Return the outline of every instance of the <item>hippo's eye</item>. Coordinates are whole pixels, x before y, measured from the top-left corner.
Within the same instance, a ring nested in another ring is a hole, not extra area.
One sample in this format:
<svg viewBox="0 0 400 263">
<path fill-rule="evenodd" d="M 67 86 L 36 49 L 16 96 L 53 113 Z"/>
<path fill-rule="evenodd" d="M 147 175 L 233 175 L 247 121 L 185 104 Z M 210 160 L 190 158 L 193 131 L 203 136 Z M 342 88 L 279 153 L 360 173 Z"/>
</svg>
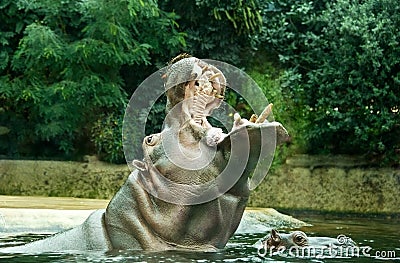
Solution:
<svg viewBox="0 0 400 263">
<path fill-rule="evenodd" d="M 296 242 L 301 242 L 305 239 L 301 236 L 296 236 L 295 238 Z"/>
<path fill-rule="evenodd" d="M 297 234 L 297 235 L 294 236 L 294 241 L 297 245 L 304 246 L 307 244 L 307 240 L 305 236 Z"/>
<path fill-rule="evenodd" d="M 146 144 L 150 146 L 154 146 L 155 145 L 157 140 L 156 140 L 155 136 L 151 135 L 149 137 L 148 135 L 145 139 Z"/>
</svg>

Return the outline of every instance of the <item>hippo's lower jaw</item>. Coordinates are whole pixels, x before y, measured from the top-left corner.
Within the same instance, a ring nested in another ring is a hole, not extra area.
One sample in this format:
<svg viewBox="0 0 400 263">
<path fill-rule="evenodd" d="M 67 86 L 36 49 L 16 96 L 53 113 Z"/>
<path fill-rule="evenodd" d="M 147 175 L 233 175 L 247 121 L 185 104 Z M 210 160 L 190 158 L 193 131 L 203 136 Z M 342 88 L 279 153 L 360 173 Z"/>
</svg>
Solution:
<svg viewBox="0 0 400 263">
<path fill-rule="evenodd" d="M 188 205 L 177 205 L 163 201 L 146 192 L 141 185 L 139 171 L 134 171 L 123 186 L 109 204 L 105 213 L 105 225 L 113 249 L 177 250 L 187 250 L 216 251 L 223 248 L 236 229 L 241 219 L 248 197 L 238 196 L 231 194 L 224 195 L 212 201 L 192 206 Z"/>
</svg>

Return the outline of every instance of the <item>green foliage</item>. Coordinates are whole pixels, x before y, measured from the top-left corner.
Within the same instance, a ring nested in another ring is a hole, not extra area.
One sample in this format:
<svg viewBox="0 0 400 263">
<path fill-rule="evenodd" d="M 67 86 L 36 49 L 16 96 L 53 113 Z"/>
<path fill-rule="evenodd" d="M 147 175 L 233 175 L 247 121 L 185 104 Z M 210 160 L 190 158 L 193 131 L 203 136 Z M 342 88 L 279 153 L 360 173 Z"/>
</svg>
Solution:
<svg viewBox="0 0 400 263">
<path fill-rule="evenodd" d="M 257 0 L 202 1 L 152 0 L 89 0 L 85 1 L 63 0 L 3 0 L 0 4 L 0 130 L 0 155 L 15 157 L 71 157 L 96 151 L 104 160 L 123 163 L 120 130 L 122 112 L 128 98 L 143 80 L 180 52 L 185 51 L 201 58 L 210 58 L 248 67 L 248 73 L 255 79 L 274 106 L 275 119 L 285 124 L 291 134 L 296 150 L 318 153 L 359 153 L 383 157 L 386 163 L 399 163 L 400 141 L 400 47 L 399 43 L 400 9 L 396 0 L 330 1 L 325 0 L 317 1 L 280 0 L 270 2 Z M 158 132 L 164 119 L 165 97 L 155 103 L 147 119 L 146 134 Z M 242 114 L 248 118 L 251 111 L 242 97 L 234 92 L 227 92 L 226 100 Z"/>
<path fill-rule="evenodd" d="M 12 157 L 52 157 L 56 156 L 72 158 L 77 155 L 91 153 L 94 148 L 105 160 L 120 162 L 118 155 L 120 135 L 116 132 L 119 127 L 112 125 L 118 118 L 115 114 L 124 108 L 129 96 L 143 80 L 177 54 L 185 50 L 196 56 L 238 62 L 241 52 L 250 48 L 249 36 L 259 31 L 261 27 L 258 1 L 231 1 L 223 3 L 214 0 L 186 2 L 177 1 L 133 0 L 64 1 L 50 0 L 3 0 L 0 5 L 0 60 L 0 126 L 4 131 L 0 137 L 0 154 Z M 156 103 L 148 117 L 146 133 L 158 132 L 164 117 L 164 107 L 161 101 Z"/>
<path fill-rule="evenodd" d="M 262 18 L 260 14 L 259 6 L 259 2 L 255 0 L 246 1 L 238 0 L 224 1 L 223 4 L 219 0 L 199 1 L 199 0 L 195 2 L 199 7 L 203 7 L 211 8 L 215 19 L 219 20 L 228 19 L 229 21 L 237 31 L 239 34 L 244 33 L 254 33 L 258 32 L 261 28 L 262 22 Z"/>
<path fill-rule="evenodd" d="M 258 59 L 254 60 L 251 68 L 247 72 L 258 85 L 270 103 L 273 103 L 273 114 L 274 120 L 283 124 L 287 130 L 290 136 L 290 143 L 286 143 L 277 147 L 272 165 L 270 169 L 275 169 L 281 165 L 284 164 L 287 157 L 295 153 L 302 153 L 306 152 L 306 146 L 305 133 L 301 132 L 305 130 L 307 123 L 303 110 L 299 110 L 303 105 L 294 99 L 287 85 L 289 81 L 288 78 L 294 78 L 295 76 L 289 76 L 288 72 L 276 66 L 277 62 L 271 57 L 267 55 L 263 55 Z M 290 83 L 293 83 L 294 79 L 291 79 Z"/>
<path fill-rule="evenodd" d="M 129 84 L 134 85 L 147 76 L 147 72 L 140 70 L 142 66 L 165 60 L 184 46 L 184 34 L 177 31 L 176 16 L 158 9 L 157 2 L 150 0 L 137 1 L 133 0 L 67 1 L 42 0 L 24 1 L 6 1 L 0 4 L 0 16 L 3 23 L 0 28 L 0 57 L 3 58 L 0 64 L 0 104 L 2 108 L 0 115 L 1 126 L 10 129 L 8 133 L 0 136 L 0 153 L 16 157 L 42 155 L 49 156 L 62 155 L 71 157 L 91 150 L 91 127 L 100 117 L 124 108 L 132 88 Z M 118 156 L 103 142 L 94 139 L 99 152 L 108 152 L 112 155 L 104 158 L 114 161 L 118 160 Z M 97 134 L 109 134 L 115 127 L 103 127 L 104 131 L 96 130 Z M 42 147 L 42 151 L 38 150 L 38 146 Z"/>
<path fill-rule="evenodd" d="M 103 160 L 108 162 L 120 164 L 125 163 L 125 159 L 123 149 L 122 138 L 123 111 L 119 114 L 112 113 L 111 115 L 101 115 L 99 119 L 95 123 L 92 129 L 92 139 L 97 150 L 98 156 Z"/>
<path fill-rule="evenodd" d="M 276 52 L 283 66 L 287 69 L 285 85 L 293 101 L 299 103 L 296 110 L 301 111 L 308 123 L 305 132 L 309 147 L 309 151 L 315 153 L 358 153 L 383 156 L 388 161 L 398 162 L 397 152 L 400 148 L 400 134 L 399 130 L 400 116 L 399 109 L 400 105 L 399 72 L 400 48 L 399 44 L 400 34 L 397 29 L 400 25 L 398 1 L 387 0 L 346 1 L 342 0 L 325 2 L 322 6 L 320 1 L 294 1 L 277 1 L 276 5 L 264 12 L 265 23 L 261 41 Z"/>
<path fill-rule="evenodd" d="M 147 117 L 146 121 L 145 130 L 145 134 L 148 135 L 161 132 L 163 123 L 166 117 L 166 106 L 167 98 L 164 94 L 155 102 L 150 111 Z M 144 115 L 143 118 L 144 120 Z"/>
<path fill-rule="evenodd" d="M 164 10 L 176 12 L 181 17 L 178 21 L 181 29 L 187 33 L 186 41 L 188 46 L 183 50 L 200 58 L 206 58 L 224 61 L 238 65 L 239 64 L 245 62 L 248 57 L 241 55 L 246 52 L 252 52 L 254 47 L 251 40 L 250 35 L 254 35 L 261 29 L 262 23 L 262 19 L 259 8 L 262 1 L 256 0 L 245 1 L 239 0 L 220 1 L 214 0 L 190 1 L 168 0 L 164 0 L 159 4 Z"/>
</svg>

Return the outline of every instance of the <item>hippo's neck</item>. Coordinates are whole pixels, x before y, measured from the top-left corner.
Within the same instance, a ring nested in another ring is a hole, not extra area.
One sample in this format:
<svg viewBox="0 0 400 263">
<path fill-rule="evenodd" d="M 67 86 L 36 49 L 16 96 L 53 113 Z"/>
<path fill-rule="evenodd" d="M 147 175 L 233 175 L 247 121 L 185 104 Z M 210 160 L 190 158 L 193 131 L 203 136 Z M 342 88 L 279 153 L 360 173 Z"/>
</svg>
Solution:
<svg viewBox="0 0 400 263">
<path fill-rule="evenodd" d="M 160 250 L 179 248 L 185 248 L 206 250 L 223 248 L 238 226 L 248 199 L 248 191 L 237 196 L 237 191 L 229 191 L 215 200 L 200 205 L 178 205 L 165 202 L 154 197 L 145 191 L 141 186 L 138 180 L 138 171 L 134 171 L 108 205 L 105 215 L 105 221 L 111 242 L 115 249 L 125 249 L 130 248 Z"/>
</svg>

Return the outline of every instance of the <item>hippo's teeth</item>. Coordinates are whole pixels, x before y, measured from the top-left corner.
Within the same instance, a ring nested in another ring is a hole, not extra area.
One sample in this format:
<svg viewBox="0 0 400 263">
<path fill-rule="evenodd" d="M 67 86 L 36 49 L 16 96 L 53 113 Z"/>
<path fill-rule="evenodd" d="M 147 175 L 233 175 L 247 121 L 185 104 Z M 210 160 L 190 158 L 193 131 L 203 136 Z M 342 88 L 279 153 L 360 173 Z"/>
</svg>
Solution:
<svg viewBox="0 0 400 263">
<path fill-rule="evenodd" d="M 198 95 L 194 96 L 194 102 L 192 115 L 194 120 L 196 123 L 201 125 L 202 123 L 203 118 L 207 116 L 207 114 L 205 111 L 207 104 L 213 97 L 203 93 L 204 92 L 200 92 Z"/>
<path fill-rule="evenodd" d="M 218 72 L 218 73 L 215 74 L 209 78 L 209 81 L 211 81 L 221 76 L 222 74 Z"/>
<path fill-rule="evenodd" d="M 255 122 L 256 123 L 263 123 L 269 116 L 272 112 L 272 109 L 273 105 L 271 102 L 263 111 L 260 115 Z"/>
<path fill-rule="evenodd" d="M 239 123 L 241 120 L 241 115 L 240 117 L 239 113 L 235 113 L 234 115 L 234 119 L 235 123 Z"/>
<path fill-rule="evenodd" d="M 193 80 L 190 83 L 190 85 L 185 86 L 185 90 L 189 90 L 185 94 L 185 98 L 191 97 L 192 101 L 188 103 L 187 107 L 190 118 L 197 124 L 206 127 L 211 127 L 206 118 L 210 113 L 211 110 L 219 105 L 219 100 L 224 98 L 225 79 L 222 73 L 215 67 L 207 64 L 195 63 L 191 72 Z"/>
<path fill-rule="evenodd" d="M 249 120 L 250 122 L 255 123 L 257 121 L 258 117 L 256 114 L 252 114 L 250 119 Z"/>
</svg>

